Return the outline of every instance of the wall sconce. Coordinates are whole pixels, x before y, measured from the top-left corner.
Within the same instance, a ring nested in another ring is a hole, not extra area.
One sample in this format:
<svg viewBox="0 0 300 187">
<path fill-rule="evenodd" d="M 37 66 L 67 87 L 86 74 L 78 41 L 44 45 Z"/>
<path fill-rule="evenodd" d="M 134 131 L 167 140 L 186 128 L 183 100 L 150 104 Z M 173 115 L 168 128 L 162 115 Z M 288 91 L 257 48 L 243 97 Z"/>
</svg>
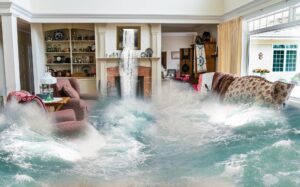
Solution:
<svg viewBox="0 0 300 187">
<path fill-rule="evenodd" d="M 258 59 L 261 60 L 263 59 L 263 53 L 261 51 L 258 55 Z"/>
</svg>

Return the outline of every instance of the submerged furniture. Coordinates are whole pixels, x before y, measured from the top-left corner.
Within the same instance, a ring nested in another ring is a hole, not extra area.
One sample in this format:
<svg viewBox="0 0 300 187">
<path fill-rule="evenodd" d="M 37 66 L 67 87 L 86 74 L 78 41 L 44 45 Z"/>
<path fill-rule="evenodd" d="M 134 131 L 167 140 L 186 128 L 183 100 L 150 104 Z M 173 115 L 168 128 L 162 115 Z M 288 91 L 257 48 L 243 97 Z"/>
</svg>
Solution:
<svg viewBox="0 0 300 187">
<path fill-rule="evenodd" d="M 53 110 L 54 111 L 58 111 L 66 104 L 67 104 L 70 98 L 68 97 L 56 97 L 52 100 L 54 101 L 45 101 L 43 100 L 44 103 L 48 108 Z"/>
<path fill-rule="evenodd" d="M 19 103 L 22 104 L 34 103 L 38 105 L 41 109 L 42 110 L 46 112 L 48 117 L 51 116 L 52 118 L 52 122 L 54 122 L 56 127 L 57 127 L 57 132 L 62 133 L 70 133 L 77 132 L 82 129 L 87 125 L 84 121 L 77 121 L 76 118 L 74 110 L 69 109 L 67 110 L 62 110 L 54 112 L 49 113 L 46 107 L 41 98 L 37 97 L 39 96 L 31 95 L 29 92 L 21 90 L 22 91 L 14 91 L 8 94 L 7 101 L 9 103 L 15 100 Z"/>
<path fill-rule="evenodd" d="M 196 92 L 200 92 L 201 91 L 201 87 L 203 78 L 203 74 L 199 74 L 198 78 L 198 82 L 196 84 L 192 84 L 192 86 Z"/>
<path fill-rule="evenodd" d="M 220 99 L 227 102 L 236 103 L 256 103 L 261 105 L 274 107 L 279 109 L 284 107 L 295 85 L 293 84 L 286 83 L 279 81 L 271 82 L 262 77 L 254 76 L 248 76 L 238 77 L 234 75 L 221 73 L 217 71 L 214 75 L 212 83 L 212 92 L 220 96 Z"/>
<path fill-rule="evenodd" d="M 57 78 L 57 82 L 54 86 L 54 97 L 70 97 L 69 101 L 60 109 L 73 109 L 75 112 L 77 120 L 83 120 L 86 116 L 87 112 L 90 111 L 97 102 L 98 98 L 98 95 L 94 94 L 81 94 L 80 91 L 80 87 L 78 81 L 74 78 Z"/>
</svg>

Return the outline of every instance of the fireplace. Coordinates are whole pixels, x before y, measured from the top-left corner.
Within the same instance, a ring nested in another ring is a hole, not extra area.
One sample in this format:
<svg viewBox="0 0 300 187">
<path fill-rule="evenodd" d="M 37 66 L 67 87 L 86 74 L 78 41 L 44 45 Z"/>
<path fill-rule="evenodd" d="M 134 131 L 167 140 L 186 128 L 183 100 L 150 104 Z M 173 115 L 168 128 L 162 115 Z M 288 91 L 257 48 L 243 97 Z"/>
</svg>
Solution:
<svg viewBox="0 0 300 187">
<path fill-rule="evenodd" d="M 121 80 L 120 76 L 117 76 L 113 79 L 115 80 L 114 83 L 114 88 L 110 87 L 112 88 L 108 91 L 108 95 L 111 96 L 116 96 L 121 97 Z M 139 98 L 144 98 L 144 76 L 138 76 L 136 84 L 136 97 Z"/>
<path fill-rule="evenodd" d="M 141 97 L 145 98 L 150 97 L 157 92 L 160 87 L 161 83 L 161 71 L 160 58 L 153 57 L 151 58 L 137 58 L 138 81 L 137 86 L 138 87 L 137 94 Z M 97 82 L 99 82 L 98 88 L 102 96 L 119 96 L 120 92 L 118 86 L 119 82 L 117 77 L 119 77 L 119 64 L 120 58 L 97 58 Z"/>
<path fill-rule="evenodd" d="M 149 67 L 144 67 L 138 66 L 138 75 L 136 89 L 136 96 L 140 98 L 149 97 L 151 96 L 151 82 L 152 84 L 151 77 L 151 68 Z M 119 71 L 119 67 L 109 67 L 111 68 L 107 68 L 107 96 L 116 96 L 120 97 L 121 95 L 120 78 Z"/>
</svg>

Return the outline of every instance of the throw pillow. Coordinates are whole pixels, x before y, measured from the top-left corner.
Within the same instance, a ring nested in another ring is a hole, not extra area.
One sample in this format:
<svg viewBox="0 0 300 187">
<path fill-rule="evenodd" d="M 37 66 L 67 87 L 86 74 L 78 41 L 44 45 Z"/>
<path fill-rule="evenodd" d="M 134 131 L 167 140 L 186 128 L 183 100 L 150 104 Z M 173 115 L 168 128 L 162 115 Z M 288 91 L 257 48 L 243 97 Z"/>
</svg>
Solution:
<svg viewBox="0 0 300 187">
<path fill-rule="evenodd" d="M 72 98 L 80 99 L 80 97 L 77 91 L 71 86 L 66 84 L 67 85 L 64 85 L 62 89 L 65 94 L 69 97 Z"/>
</svg>

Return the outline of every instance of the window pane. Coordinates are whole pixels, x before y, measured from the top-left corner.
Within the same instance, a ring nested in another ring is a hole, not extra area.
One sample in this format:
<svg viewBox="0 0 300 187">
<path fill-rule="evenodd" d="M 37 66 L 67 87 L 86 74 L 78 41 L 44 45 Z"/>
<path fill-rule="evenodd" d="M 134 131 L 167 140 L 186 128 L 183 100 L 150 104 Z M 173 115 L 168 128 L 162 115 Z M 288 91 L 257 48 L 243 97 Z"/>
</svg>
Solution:
<svg viewBox="0 0 300 187">
<path fill-rule="evenodd" d="M 274 50 L 273 53 L 273 72 L 281 72 L 283 71 L 284 59 L 284 50 Z"/>
<path fill-rule="evenodd" d="M 295 18 L 296 20 L 300 19 L 300 7 L 297 7 L 295 10 Z"/>
<path fill-rule="evenodd" d="M 260 24 L 259 20 L 255 20 L 254 23 L 254 30 L 256 30 L 260 28 Z"/>
<path fill-rule="evenodd" d="M 297 49 L 298 46 L 296 45 L 286 45 L 286 48 L 293 49 Z"/>
<path fill-rule="evenodd" d="M 249 21 L 249 31 L 252 31 L 254 26 L 254 24 L 252 20 L 250 23 Z"/>
<path fill-rule="evenodd" d="M 297 55 L 297 51 L 295 50 L 287 50 L 286 59 L 286 71 L 296 71 L 296 67 Z"/>
<path fill-rule="evenodd" d="M 267 27 L 267 18 L 265 17 L 263 18 L 261 18 L 260 21 L 260 28 L 264 28 Z"/>
<path fill-rule="evenodd" d="M 279 45 L 274 45 L 273 48 L 277 48 L 284 49 L 285 47 L 285 45 L 281 45 L 283 44 Z"/>
<path fill-rule="evenodd" d="M 287 23 L 289 19 L 289 11 L 285 11 L 284 13 L 283 11 L 282 18 L 282 23 Z"/>
<path fill-rule="evenodd" d="M 274 15 L 270 15 L 272 16 L 268 16 L 267 19 L 267 26 L 269 27 L 274 25 Z"/>
</svg>

